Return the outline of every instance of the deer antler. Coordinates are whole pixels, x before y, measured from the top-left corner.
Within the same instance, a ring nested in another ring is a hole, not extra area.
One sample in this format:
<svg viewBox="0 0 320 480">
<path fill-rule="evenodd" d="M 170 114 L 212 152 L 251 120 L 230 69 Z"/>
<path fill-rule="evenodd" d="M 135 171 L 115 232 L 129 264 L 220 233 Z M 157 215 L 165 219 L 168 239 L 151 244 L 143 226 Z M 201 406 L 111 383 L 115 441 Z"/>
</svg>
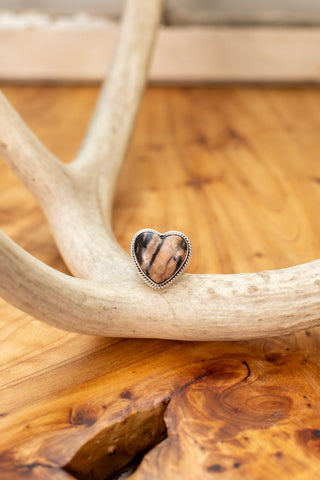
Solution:
<svg viewBox="0 0 320 480">
<path fill-rule="evenodd" d="M 115 57 L 106 83 L 103 87 L 92 122 L 77 158 L 69 165 L 62 164 L 35 137 L 4 97 L 0 95 L 0 124 L 1 152 L 10 167 L 35 196 L 45 212 L 60 250 L 71 271 L 77 278 L 60 273 L 32 257 L 3 234 L 0 234 L 0 291 L 3 298 L 28 313 L 59 328 L 90 334 L 107 336 L 168 338 L 186 340 L 232 340 L 277 335 L 319 325 L 320 289 L 320 261 L 281 270 L 248 274 L 222 275 L 195 275 L 185 274 L 167 290 L 154 291 L 142 283 L 128 257 L 117 243 L 111 228 L 111 209 L 115 183 L 129 140 L 143 89 L 153 41 L 161 10 L 161 0 L 128 0 Z"/>
</svg>

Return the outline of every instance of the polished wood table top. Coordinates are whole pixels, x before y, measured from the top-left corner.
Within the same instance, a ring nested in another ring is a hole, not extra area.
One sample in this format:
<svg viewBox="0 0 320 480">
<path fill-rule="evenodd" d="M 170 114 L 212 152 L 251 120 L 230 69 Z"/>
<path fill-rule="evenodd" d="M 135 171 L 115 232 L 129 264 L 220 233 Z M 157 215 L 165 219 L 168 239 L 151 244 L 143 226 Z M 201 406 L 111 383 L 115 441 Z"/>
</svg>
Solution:
<svg viewBox="0 0 320 480">
<path fill-rule="evenodd" d="M 162 341 L 89 337 L 59 330 L 44 324 L 1 301 L 0 306 L 1 375 L 0 384 L 0 480 L 35 479 L 116 479 L 131 474 L 134 480 L 215 478 L 232 480 L 315 479 L 320 469 L 320 332 L 318 328 L 289 336 L 231 343 Z M 147 227 L 162 231 L 177 229 L 188 235 L 194 249 L 187 271 L 197 273 L 213 272 L 225 274 L 286 267 L 320 258 L 320 90 L 312 87 L 230 87 L 207 88 L 149 88 L 145 94 L 131 146 L 118 183 L 113 220 L 115 235 L 128 253 L 131 239 L 136 230 Z M 60 158 L 70 161 L 76 153 L 99 91 L 96 87 L 4 86 L 4 92 L 41 140 Z M 5 232 L 29 252 L 46 263 L 67 273 L 43 214 L 33 198 L 2 162 L 0 168 L 0 225 Z"/>
</svg>

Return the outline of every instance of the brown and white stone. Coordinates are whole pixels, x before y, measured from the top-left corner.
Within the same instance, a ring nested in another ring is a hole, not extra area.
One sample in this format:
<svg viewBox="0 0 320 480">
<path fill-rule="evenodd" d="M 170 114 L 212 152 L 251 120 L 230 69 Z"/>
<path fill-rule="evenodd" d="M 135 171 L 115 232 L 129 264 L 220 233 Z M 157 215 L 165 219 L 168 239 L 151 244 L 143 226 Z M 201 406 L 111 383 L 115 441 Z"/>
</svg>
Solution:
<svg viewBox="0 0 320 480">
<path fill-rule="evenodd" d="M 158 234 L 152 231 L 139 234 L 136 238 L 134 245 L 134 252 L 137 262 L 144 274 L 156 284 L 161 285 L 175 275 L 182 267 L 187 259 L 188 251 L 188 246 L 187 242 L 182 236 L 175 234 Z"/>
</svg>

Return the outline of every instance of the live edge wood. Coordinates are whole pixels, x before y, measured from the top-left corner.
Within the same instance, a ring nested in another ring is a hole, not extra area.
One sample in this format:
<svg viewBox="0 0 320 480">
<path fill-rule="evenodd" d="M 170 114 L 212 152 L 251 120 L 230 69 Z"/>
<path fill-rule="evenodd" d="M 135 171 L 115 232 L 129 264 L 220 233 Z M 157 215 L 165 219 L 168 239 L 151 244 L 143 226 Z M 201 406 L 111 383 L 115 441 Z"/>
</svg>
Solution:
<svg viewBox="0 0 320 480">
<path fill-rule="evenodd" d="M 0 413 L 0 480 L 45 479 L 115 479 L 128 462 L 150 449 L 133 475 L 134 480 L 215 478 L 228 479 L 315 479 L 320 467 L 320 328 L 285 337 L 234 343 L 192 342 L 188 343 L 156 340 L 126 340 L 92 337 L 61 331 L 33 319 L 2 301 L 0 305 L 1 372 Z M 144 226 L 163 231 L 174 229 L 183 231 L 191 238 L 194 253 L 187 271 L 196 273 L 215 272 L 222 273 L 243 272 L 286 267 L 320 257 L 320 166 L 319 161 L 320 91 L 312 88 L 232 88 L 203 89 L 149 89 L 145 96 L 131 147 L 121 175 L 114 207 L 114 228 L 119 242 L 128 252 L 132 234 Z M 76 152 L 97 96 L 96 87 L 5 87 L 4 92 L 37 134 L 56 155 L 70 161 Z M 0 164 L 0 221 L 2 229 L 30 253 L 63 272 L 67 271 L 58 253 L 43 215 L 33 199 L 5 166 Z"/>
</svg>

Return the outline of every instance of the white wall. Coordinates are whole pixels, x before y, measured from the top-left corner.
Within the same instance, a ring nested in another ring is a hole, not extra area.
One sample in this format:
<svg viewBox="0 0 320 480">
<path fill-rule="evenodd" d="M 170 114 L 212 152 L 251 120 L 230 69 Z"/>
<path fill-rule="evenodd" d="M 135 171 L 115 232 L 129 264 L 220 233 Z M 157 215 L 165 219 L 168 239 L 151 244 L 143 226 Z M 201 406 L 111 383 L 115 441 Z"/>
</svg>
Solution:
<svg viewBox="0 0 320 480">
<path fill-rule="evenodd" d="M 167 23 L 181 24 L 192 23 L 208 24 L 225 22 L 236 23 L 320 23 L 320 0 L 166 0 L 164 18 Z M 20 10 L 29 9 L 38 9 L 63 13 L 68 13 L 78 10 L 85 10 L 92 13 L 105 14 L 116 17 L 120 14 L 124 1 L 120 0 L 0 0 L 0 9 Z"/>
</svg>

